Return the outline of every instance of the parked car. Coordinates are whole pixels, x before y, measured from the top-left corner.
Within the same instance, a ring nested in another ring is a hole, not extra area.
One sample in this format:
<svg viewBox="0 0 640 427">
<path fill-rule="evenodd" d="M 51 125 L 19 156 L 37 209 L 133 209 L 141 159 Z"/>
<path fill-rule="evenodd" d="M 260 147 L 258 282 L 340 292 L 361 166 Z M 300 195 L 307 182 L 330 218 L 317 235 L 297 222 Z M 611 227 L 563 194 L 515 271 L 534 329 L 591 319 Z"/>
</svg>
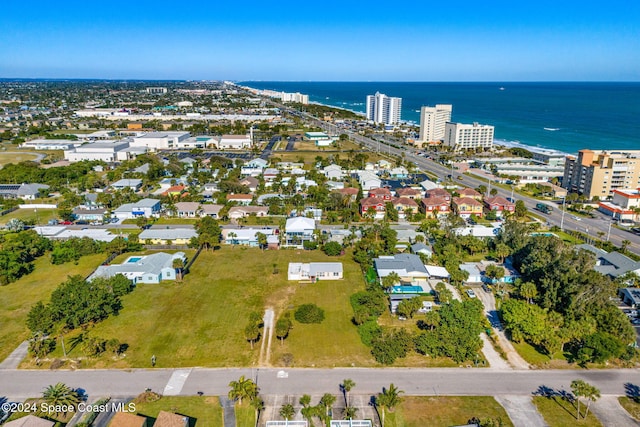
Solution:
<svg viewBox="0 0 640 427">
<path fill-rule="evenodd" d="M 61 221 L 60 220 L 59 225 L 71 225 L 74 223 L 71 221 Z"/>
<path fill-rule="evenodd" d="M 472 289 L 468 289 L 466 292 L 466 294 L 467 294 L 469 298 L 476 298 L 476 294 L 475 293 Z"/>
<path fill-rule="evenodd" d="M 491 292 L 491 288 L 485 283 L 482 284 L 482 288 L 485 292 L 489 293 Z"/>
<path fill-rule="evenodd" d="M 83 220 L 79 220 L 74 223 L 77 225 L 87 225 L 90 223 L 87 221 Z"/>
</svg>

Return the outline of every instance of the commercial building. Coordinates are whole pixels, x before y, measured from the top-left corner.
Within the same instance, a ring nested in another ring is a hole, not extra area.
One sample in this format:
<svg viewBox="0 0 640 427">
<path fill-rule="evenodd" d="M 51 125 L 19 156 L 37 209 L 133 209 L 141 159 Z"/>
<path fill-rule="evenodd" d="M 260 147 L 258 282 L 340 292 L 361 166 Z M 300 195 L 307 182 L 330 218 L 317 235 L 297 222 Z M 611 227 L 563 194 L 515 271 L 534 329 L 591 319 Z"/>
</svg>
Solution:
<svg viewBox="0 0 640 427">
<path fill-rule="evenodd" d="M 567 156 L 565 164 L 562 186 L 570 191 L 580 193 L 591 199 L 597 196 L 601 200 L 612 198 L 614 190 L 635 189 L 640 187 L 640 150 L 615 151 L 593 150 L 585 149 L 579 151 L 577 156 Z"/>
<path fill-rule="evenodd" d="M 619 220 L 626 222 L 637 221 L 640 216 L 640 190 L 636 189 L 612 190 L 613 196 L 611 201 L 603 201 L 599 202 L 598 209 L 605 214 L 612 216 L 613 219 Z"/>
<path fill-rule="evenodd" d="M 74 140 L 70 140 L 62 139 L 56 140 L 38 139 L 34 139 L 36 140 L 27 141 L 19 145 L 20 148 L 28 148 L 36 150 L 68 150 L 74 147 L 82 145 L 84 141 Z"/>
<path fill-rule="evenodd" d="M 401 109 L 402 99 L 395 97 L 389 97 L 376 91 L 376 95 L 368 95 L 366 99 L 366 113 L 367 119 L 372 121 L 375 123 L 382 123 L 386 125 L 390 125 L 399 123 L 401 119 Z"/>
<path fill-rule="evenodd" d="M 429 143 L 440 142 L 444 139 L 445 133 L 446 123 L 451 121 L 452 105 L 446 104 L 438 104 L 434 107 L 424 106 L 421 109 L 419 142 L 424 143 Z"/>
<path fill-rule="evenodd" d="M 132 147 L 144 147 L 152 151 L 163 149 L 174 149 L 178 147 L 180 142 L 187 140 L 190 136 L 190 132 L 173 131 L 175 132 L 152 132 L 144 134 L 143 135 L 134 137 L 130 145 Z"/>
<path fill-rule="evenodd" d="M 166 94 L 168 90 L 166 87 L 147 87 L 146 89 L 146 93 L 151 94 Z"/>
<path fill-rule="evenodd" d="M 476 123 L 471 124 L 453 123 L 450 122 L 445 124 L 445 135 L 443 141 L 443 145 L 454 148 L 454 151 L 464 150 L 489 149 L 493 147 L 494 133 L 494 127 L 490 125 L 483 125 Z"/>
<path fill-rule="evenodd" d="M 137 155 L 145 153 L 147 148 L 141 147 L 131 148 L 128 140 L 126 141 L 105 141 L 89 143 L 64 151 L 64 159 L 72 163 L 86 160 L 91 161 L 103 161 L 109 163 L 129 160 L 134 159 Z"/>
</svg>

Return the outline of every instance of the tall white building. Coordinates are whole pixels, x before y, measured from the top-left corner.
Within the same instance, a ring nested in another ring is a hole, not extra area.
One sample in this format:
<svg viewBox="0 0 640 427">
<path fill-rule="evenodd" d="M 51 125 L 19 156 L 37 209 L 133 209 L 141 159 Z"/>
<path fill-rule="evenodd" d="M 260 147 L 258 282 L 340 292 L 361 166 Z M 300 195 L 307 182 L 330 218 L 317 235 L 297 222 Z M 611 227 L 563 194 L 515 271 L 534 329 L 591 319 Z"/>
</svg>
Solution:
<svg viewBox="0 0 640 427">
<path fill-rule="evenodd" d="M 445 146 L 453 147 L 454 151 L 471 149 L 486 148 L 491 148 L 493 144 L 494 134 L 494 126 L 486 125 L 481 125 L 477 123 L 470 124 L 452 123 L 450 122 L 445 124 L 445 134 L 443 142 Z"/>
<path fill-rule="evenodd" d="M 446 104 L 436 104 L 436 107 L 422 106 L 420 118 L 420 130 L 419 141 L 424 143 L 435 142 L 439 142 L 444 139 L 446 123 L 451 121 L 452 105 Z"/>
<path fill-rule="evenodd" d="M 401 118 L 401 109 L 402 99 L 395 97 L 389 97 L 376 91 L 376 95 L 367 95 L 366 106 L 366 111 L 367 119 L 371 120 L 375 123 L 382 123 L 387 125 L 399 123 Z"/>
</svg>

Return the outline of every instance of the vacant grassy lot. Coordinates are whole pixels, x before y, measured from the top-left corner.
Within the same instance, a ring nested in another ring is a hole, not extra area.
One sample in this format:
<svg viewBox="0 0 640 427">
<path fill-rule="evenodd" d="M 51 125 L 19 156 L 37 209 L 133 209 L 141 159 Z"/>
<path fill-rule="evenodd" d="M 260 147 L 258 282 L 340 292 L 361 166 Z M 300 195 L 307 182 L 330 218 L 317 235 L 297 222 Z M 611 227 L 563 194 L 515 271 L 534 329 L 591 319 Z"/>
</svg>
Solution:
<svg viewBox="0 0 640 427">
<path fill-rule="evenodd" d="M 123 309 L 118 316 L 112 317 L 90 329 L 89 335 L 105 339 L 116 338 L 129 345 L 125 357 L 115 361 L 109 355 L 86 361 L 83 366 L 148 367 L 151 354 L 157 357 L 157 367 L 202 366 L 250 366 L 258 360 L 260 341 L 253 351 L 243 335 L 251 311 L 263 313 L 266 306 L 272 306 L 278 314 L 282 309 L 302 303 L 315 302 L 326 310 L 326 320 L 320 325 L 301 325 L 295 322 L 291 337 L 282 349 L 274 337 L 273 347 L 281 352 L 293 353 L 297 366 L 315 363 L 327 366 L 372 362 L 367 350 L 360 342 L 355 329 L 350 323 L 351 311 L 347 296 L 364 285 L 358 268 L 348 255 L 339 259 L 327 257 L 319 251 L 310 252 L 289 250 L 265 251 L 251 248 L 225 247 L 215 252 L 203 251 L 182 283 L 167 282 L 157 285 L 140 285 L 130 294 L 123 298 Z M 320 282 L 315 285 L 303 285 L 287 281 L 288 262 L 339 261 L 344 262 L 345 280 L 334 282 Z M 79 348 L 69 352 L 72 357 L 83 356 Z M 273 274 L 275 264 L 278 270 L 278 274 Z M 271 361 L 277 360 L 273 354 Z"/>
<path fill-rule="evenodd" d="M 561 352 L 557 352 L 552 360 L 549 356 L 539 352 L 531 345 L 523 341 L 520 343 L 511 342 L 516 350 L 526 361 L 532 365 L 544 368 L 563 369 L 567 369 L 576 368 L 577 365 L 568 363 L 563 353 Z"/>
<path fill-rule="evenodd" d="M 640 404 L 631 398 L 624 396 L 626 397 L 619 397 L 618 399 L 620 403 L 623 407 L 631 416 L 637 420 L 640 420 Z"/>
<path fill-rule="evenodd" d="M 481 396 L 483 397 L 403 397 L 400 405 L 392 412 L 386 411 L 385 427 L 421 427 L 425 426 L 442 427 L 447 427 L 455 425 L 465 425 L 471 418 L 476 417 L 482 420 L 489 418 L 496 420 L 500 419 L 505 427 L 513 425 L 502 406 L 492 397 Z"/>
<path fill-rule="evenodd" d="M 154 422 L 161 410 L 175 413 L 190 417 L 190 427 L 223 427 L 223 413 L 217 397 L 197 396 L 188 397 L 166 396 L 155 402 L 150 402 L 136 403 L 136 414 L 144 416 L 150 419 L 149 425 Z"/>
<path fill-rule="evenodd" d="M 25 161 L 32 161 L 38 158 L 37 154 L 29 153 L 3 152 L 0 152 L 0 167 L 10 163 L 17 163 Z"/>
<path fill-rule="evenodd" d="M 249 404 L 243 401 L 243 404 L 241 405 L 236 404 L 235 408 L 236 424 L 237 427 L 256 427 L 256 415 L 255 411 Z"/>
<path fill-rule="evenodd" d="M 38 225 L 46 225 L 49 220 L 57 218 L 57 209 L 37 209 L 37 211 L 33 209 L 18 209 L 3 216 L 0 216 L 0 224 L 4 225 L 10 220 L 15 218 L 25 222 L 32 222 Z"/>
<path fill-rule="evenodd" d="M 579 426 L 603 426 L 591 411 L 586 419 L 582 417 L 578 420 L 576 407 L 568 401 L 557 396 L 550 398 L 539 396 L 534 396 L 533 400 L 538 410 L 542 415 L 547 423 L 552 427 Z M 585 410 L 585 406 L 581 404 L 581 414 L 584 415 Z"/>
<path fill-rule="evenodd" d="M 33 272 L 15 282 L 5 286 L 0 286 L 0 332 L 0 361 L 7 356 L 23 341 L 28 338 L 29 332 L 25 324 L 27 315 L 33 304 L 40 300 L 48 301 L 51 293 L 67 276 L 78 274 L 85 276 L 89 275 L 107 256 L 103 254 L 82 257 L 77 264 L 71 263 L 59 265 L 50 265 L 48 254 L 35 261 L 35 268 Z"/>
</svg>

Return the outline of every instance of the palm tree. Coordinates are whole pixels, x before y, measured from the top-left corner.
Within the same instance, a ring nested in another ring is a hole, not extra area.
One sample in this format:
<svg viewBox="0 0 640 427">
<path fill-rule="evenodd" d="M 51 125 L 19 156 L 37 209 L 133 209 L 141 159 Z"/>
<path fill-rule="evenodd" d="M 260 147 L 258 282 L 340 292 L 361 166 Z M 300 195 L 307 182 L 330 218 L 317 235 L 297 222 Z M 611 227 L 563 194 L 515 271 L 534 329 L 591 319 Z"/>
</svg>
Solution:
<svg viewBox="0 0 640 427">
<path fill-rule="evenodd" d="M 306 406 L 301 409 L 301 414 L 308 422 L 310 427 L 313 427 L 313 417 L 319 415 L 318 410 L 318 408 L 314 406 Z"/>
<path fill-rule="evenodd" d="M 259 425 L 259 419 L 262 412 L 265 408 L 264 400 L 261 398 L 256 396 L 256 397 L 251 400 L 250 404 L 255 411 L 256 423 L 256 427 Z"/>
<path fill-rule="evenodd" d="M 292 404 L 288 403 L 283 405 L 282 406 L 279 412 L 280 416 L 284 418 L 285 420 L 289 421 L 295 414 L 295 410 Z"/>
<path fill-rule="evenodd" d="M 533 297 L 534 299 L 537 295 L 537 288 L 535 284 L 531 282 L 524 282 L 526 283 L 522 283 L 520 287 L 519 292 L 522 298 L 525 298 L 528 303 L 531 304 L 533 303 Z"/>
<path fill-rule="evenodd" d="M 341 391 L 343 392 L 345 403 L 345 407 L 348 407 L 349 405 L 348 393 L 354 388 L 356 384 L 353 380 L 349 379 L 344 379 L 341 385 L 340 386 Z"/>
<path fill-rule="evenodd" d="M 248 341 L 250 341 L 251 347 L 252 351 L 253 349 L 254 342 L 255 342 L 259 339 L 260 335 L 260 328 L 257 324 L 253 323 L 250 323 L 245 329 L 245 336 Z"/>
<path fill-rule="evenodd" d="M 329 393 L 325 393 L 320 400 L 320 405 L 324 407 L 325 411 L 324 415 L 328 420 L 329 414 L 329 413 L 332 407 L 336 400 L 335 396 Z"/>
<path fill-rule="evenodd" d="M 234 240 L 237 236 L 238 235 L 234 232 L 229 232 L 227 235 L 227 239 L 230 240 L 231 245 L 234 246 L 236 243 L 235 244 Z"/>
<path fill-rule="evenodd" d="M 80 401 L 80 397 L 77 391 L 72 389 L 63 383 L 60 382 L 54 385 L 50 385 L 43 391 L 43 399 L 47 404 L 52 406 L 69 408 L 70 407 L 76 407 Z M 64 411 L 61 413 L 65 414 L 69 411 Z M 60 414 L 57 411 L 56 415 Z"/>
<path fill-rule="evenodd" d="M 258 394 L 258 388 L 256 384 L 250 379 L 242 376 L 236 381 L 232 381 L 228 384 L 231 389 L 228 394 L 229 399 L 233 400 L 237 400 L 240 405 L 242 404 L 242 399 L 247 398 L 251 400 L 256 398 Z"/>
<path fill-rule="evenodd" d="M 577 405 L 577 418 L 580 419 L 580 398 L 583 397 L 588 399 L 586 411 L 584 417 L 585 419 L 588 415 L 588 413 L 591 402 L 595 402 L 600 396 L 600 390 L 594 386 L 582 380 L 575 380 L 571 382 L 571 389 L 573 393 L 576 397 Z"/>
<path fill-rule="evenodd" d="M 173 268 L 176 270 L 177 274 L 178 281 L 182 281 L 182 273 L 184 266 L 184 262 L 182 258 L 175 258 L 172 263 Z"/>
<path fill-rule="evenodd" d="M 623 252 L 626 251 L 627 247 L 631 244 L 631 241 L 624 239 L 621 243 L 621 247 Z"/>
<path fill-rule="evenodd" d="M 384 422 L 386 409 L 392 411 L 394 407 L 400 403 L 400 394 L 405 392 L 400 390 L 391 383 L 388 388 L 383 388 L 382 393 L 379 393 L 375 401 L 377 406 L 382 409 L 382 416 L 381 421 L 382 427 L 384 427 Z"/>
<path fill-rule="evenodd" d="M 349 406 L 345 408 L 344 414 L 344 418 L 350 420 L 356 417 L 358 410 L 358 408 Z"/>
<path fill-rule="evenodd" d="M 382 280 L 382 284 L 386 291 L 387 290 L 391 289 L 396 283 L 400 282 L 400 277 L 397 272 L 392 272 L 385 276 Z"/>
</svg>

